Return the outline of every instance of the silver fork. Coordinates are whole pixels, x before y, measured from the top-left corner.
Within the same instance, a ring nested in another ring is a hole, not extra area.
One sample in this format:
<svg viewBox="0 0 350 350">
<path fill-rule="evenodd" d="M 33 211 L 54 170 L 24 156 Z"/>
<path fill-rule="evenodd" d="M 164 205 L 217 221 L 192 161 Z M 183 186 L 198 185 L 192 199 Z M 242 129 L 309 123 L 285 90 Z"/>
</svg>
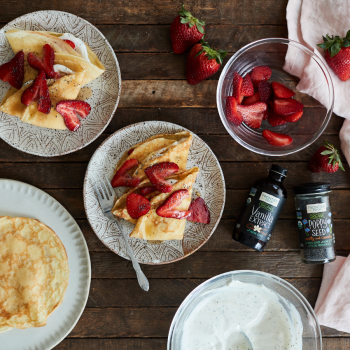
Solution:
<svg viewBox="0 0 350 350">
<path fill-rule="evenodd" d="M 138 262 L 135 258 L 133 251 L 129 244 L 127 234 L 125 234 L 120 223 L 114 216 L 111 211 L 113 207 L 115 198 L 116 196 L 112 186 L 106 177 L 104 177 L 104 180 L 97 181 L 96 183 L 92 183 L 104 215 L 110 220 L 116 223 L 121 234 L 124 240 L 128 254 L 131 259 L 134 268 L 136 272 L 138 281 L 140 286 L 143 290 L 148 291 L 149 289 L 149 282 L 147 278 L 142 271 L 140 266 Z"/>
</svg>

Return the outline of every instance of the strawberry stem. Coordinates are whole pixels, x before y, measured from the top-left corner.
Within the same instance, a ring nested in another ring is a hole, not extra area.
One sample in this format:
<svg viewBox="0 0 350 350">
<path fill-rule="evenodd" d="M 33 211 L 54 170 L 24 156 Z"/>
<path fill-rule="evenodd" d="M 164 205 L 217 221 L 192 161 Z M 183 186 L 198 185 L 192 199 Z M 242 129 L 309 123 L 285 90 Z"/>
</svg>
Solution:
<svg viewBox="0 0 350 350">
<path fill-rule="evenodd" d="M 339 36 L 333 36 L 333 34 L 331 38 L 327 33 L 326 37 L 323 36 L 323 43 L 316 45 L 318 46 L 326 51 L 327 50 L 328 50 L 332 58 L 333 57 L 340 51 L 342 47 L 349 47 L 350 45 L 350 30 L 349 30 L 344 38 L 340 38 Z"/>
<path fill-rule="evenodd" d="M 188 23 L 189 27 L 190 28 L 196 25 L 198 31 L 203 34 L 205 33 L 204 29 L 205 23 L 205 21 L 200 20 L 192 16 L 192 15 L 189 11 L 185 10 L 184 3 L 182 6 L 182 9 L 179 13 L 181 17 L 181 23 L 184 24 Z"/>
<path fill-rule="evenodd" d="M 208 43 L 201 39 L 200 43 L 202 46 L 202 50 L 197 53 L 195 57 L 196 57 L 205 52 L 209 60 L 214 59 L 218 62 L 217 63 L 221 65 L 223 62 L 223 58 L 227 55 L 227 51 L 221 50 L 216 50 L 211 48 Z"/>
<path fill-rule="evenodd" d="M 344 171 L 345 171 L 344 167 L 340 158 L 340 156 L 338 150 L 331 144 L 327 141 L 325 141 L 325 147 L 328 149 L 325 151 L 321 152 L 321 155 L 328 156 L 329 160 L 328 164 L 331 164 L 331 162 L 333 166 L 336 166 L 338 164 L 340 169 Z"/>
</svg>

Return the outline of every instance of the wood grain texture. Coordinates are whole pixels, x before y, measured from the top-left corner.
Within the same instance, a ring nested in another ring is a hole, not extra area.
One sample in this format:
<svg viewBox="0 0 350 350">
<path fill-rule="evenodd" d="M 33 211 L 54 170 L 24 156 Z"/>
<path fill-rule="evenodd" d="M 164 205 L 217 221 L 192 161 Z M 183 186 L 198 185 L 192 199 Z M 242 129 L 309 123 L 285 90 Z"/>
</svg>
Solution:
<svg viewBox="0 0 350 350">
<path fill-rule="evenodd" d="M 170 37 L 170 25 L 118 25 L 98 25 L 97 27 L 105 36 L 114 50 L 118 53 L 128 53 L 132 52 L 136 53 L 140 52 L 145 53 L 160 53 L 173 52 Z M 212 47 L 217 49 L 220 48 L 231 53 L 237 51 L 242 47 L 254 41 L 271 37 L 280 37 L 287 38 L 288 34 L 287 27 L 283 25 L 281 26 L 265 25 L 248 25 L 226 24 L 214 25 L 210 24 L 205 27 L 205 37 Z M 185 57 L 188 55 L 174 55 L 174 57 Z M 119 61 L 121 56 L 117 55 Z"/>
<path fill-rule="evenodd" d="M 157 0 L 156 5 L 150 5 L 149 1 L 145 0 L 102 0 L 98 2 L 91 0 L 85 1 L 79 0 L 74 2 L 66 0 L 55 2 L 48 2 L 44 0 L 41 0 L 31 3 L 30 11 L 51 10 L 68 11 L 89 21 L 94 24 L 170 24 L 177 15 L 182 6 L 180 2 L 172 0 Z M 267 0 L 263 2 L 259 0 L 251 0 L 248 7 L 244 0 L 225 1 L 207 0 L 190 0 L 186 2 L 186 7 L 193 15 L 206 21 L 211 24 L 234 24 L 238 25 L 247 24 L 270 24 L 285 25 L 286 21 L 284 13 L 287 4 L 287 0 Z M 13 0 L 10 2 L 3 1 L 0 21 L 5 23 L 29 12 L 25 2 L 17 0 Z"/>
<path fill-rule="evenodd" d="M 132 349 L 143 350 L 167 350 L 167 339 L 158 338 L 154 339 L 140 339 L 66 339 L 55 348 L 55 350 L 68 350 L 72 349 L 77 350 L 94 350 L 98 349 L 109 350 L 128 350 Z M 322 350 L 345 350 L 350 348 L 350 338 L 341 338 L 337 339 L 323 338 Z"/>
<path fill-rule="evenodd" d="M 206 281 L 205 279 L 150 279 L 150 289 L 149 293 L 145 293 L 140 289 L 136 278 L 132 279 L 92 279 L 90 293 L 87 305 L 88 308 L 137 308 L 163 307 L 178 307 L 183 301 L 197 286 Z M 290 283 L 302 293 L 313 307 L 316 301 L 321 282 L 321 278 L 310 278 L 306 279 L 294 278 L 289 278 L 285 280 Z"/>
<path fill-rule="evenodd" d="M 119 103 L 119 107 L 137 108 L 142 107 L 185 107 L 216 108 L 216 95 L 217 81 L 211 80 L 206 80 L 196 85 L 189 85 L 187 81 L 177 80 L 126 80 L 121 83 L 123 92 Z M 295 98 L 303 103 L 305 107 L 322 107 L 320 103 L 308 95 L 297 93 Z M 218 72 L 216 76 L 218 79 Z"/>
<path fill-rule="evenodd" d="M 146 120 L 155 120 L 162 119 L 162 115 L 166 115 L 165 120 L 171 122 L 181 125 L 198 134 L 208 145 L 213 150 L 219 161 L 253 162 L 262 161 L 276 162 L 276 158 L 262 155 L 249 151 L 240 145 L 230 136 L 223 130 L 223 126 L 216 110 L 200 110 L 196 109 L 174 110 L 168 109 L 145 113 L 143 108 L 137 112 L 133 110 L 125 109 L 120 109 L 121 113 L 117 112 L 117 115 L 107 131 L 113 132 L 127 125 Z M 33 162 L 37 163 L 88 162 L 99 145 L 111 135 L 105 133 L 92 143 L 83 149 L 65 156 L 49 158 L 45 158 L 31 155 L 17 150 L 0 139 L 0 162 L 12 163 L 13 162 Z M 338 135 L 332 135 L 341 127 L 343 120 L 336 116 L 332 119 L 332 123 L 323 135 L 315 142 L 312 145 L 301 151 L 291 155 L 279 157 L 279 161 L 309 161 L 314 153 L 326 140 L 333 144 L 340 150 L 340 141 Z M 312 112 L 319 113 L 316 108 L 311 108 Z"/>
<path fill-rule="evenodd" d="M 20 181 L 24 181 L 36 186 L 47 189 L 52 188 L 82 188 L 85 174 L 87 166 L 87 162 L 77 163 L 68 162 L 66 163 L 28 163 L 24 166 L 17 163 L 0 163 L 0 177 L 9 178 Z M 220 164 L 224 174 L 226 185 L 226 189 L 250 189 L 256 180 L 266 177 L 273 162 L 248 162 L 246 163 L 234 162 L 230 158 L 230 162 L 224 162 Z M 333 174 L 323 173 L 311 173 L 307 168 L 307 162 L 279 162 L 279 164 L 285 167 L 288 171 L 287 177 L 284 183 L 285 187 L 291 189 L 303 183 L 312 182 L 322 182 L 329 181 L 333 189 L 346 189 L 350 187 L 350 175 L 346 172 L 340 170 Z M 222 150 L 229 145 L 222 142 L 221 137 L 215 138 L 211 137 L 211 140 L 216 146 L 221 144 Z M 312 158 L 310 155 L 307 159 Z M 250 176 L 246 176 L 247 172 Z"/>
<path fill-rule="evenodd" d="M 286 251 L 299 251 L 297 224 L 296 219 L 279 219 L 273 233 L 272 238 L 264 251 L 277 251 L 281 252 Z M 222 219 L 214 233 L 210 239 L 200 250 L 203 251 L 253 251 L 249 248 L 232 240 L 232 233 L 237 221 L 228 219 Z M 337 251 L 350 251 L 350 232 L 347 231 L 350 224 L 350 220 L 339 220 L 337 219 L 333 221 L 336 238 L 336 246 Z M 89 224 L 86 220 L 79 220 L 78 223 L 85 237 L 90 251 L 101 252 L 108 252 L 109 250 L 97 237 Z"/>
</svg>

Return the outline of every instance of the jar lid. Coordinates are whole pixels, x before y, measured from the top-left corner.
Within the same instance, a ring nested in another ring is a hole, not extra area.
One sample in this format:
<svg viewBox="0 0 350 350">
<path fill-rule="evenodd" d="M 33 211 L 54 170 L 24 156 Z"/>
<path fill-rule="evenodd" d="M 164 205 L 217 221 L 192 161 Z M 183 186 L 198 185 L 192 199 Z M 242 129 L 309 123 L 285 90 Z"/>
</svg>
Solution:
<svg viewBox="0 0 350 350">
<path fill-rule="evenodd" d="M 303 194 L 329 192 L 330 190 L 330 183 L 325 183 L 319 182 L 317 183 L 307 183 L 294 188 L 295 194 Z"/>
<path fill-rule="evenodd" d="M 281 175 L 286 177 L 287 175 L 288 170 L 278 165 L 274 164 L 273 163 L 270 169 L 270 171 L 273 171 L 280 174 Z"/>
</svg>

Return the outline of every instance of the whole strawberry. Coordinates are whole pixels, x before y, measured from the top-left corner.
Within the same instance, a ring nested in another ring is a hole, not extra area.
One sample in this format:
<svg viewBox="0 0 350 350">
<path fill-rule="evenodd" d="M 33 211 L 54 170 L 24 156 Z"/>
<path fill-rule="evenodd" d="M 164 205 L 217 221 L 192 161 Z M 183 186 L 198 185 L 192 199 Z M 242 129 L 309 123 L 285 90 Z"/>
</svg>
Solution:
<svg viewBox="0 0 350 350">
<path fill-rule="evenodd" d="M 336 148 L 332 145 L 325 141 L 325 145 L 318 148 L 309 162 L 308 167 L 311 172 L 316 173 L 320 172 L 335 173 L 340 167 L 344 172 L 345 170 L 343 166 L 338 152 Z"/>
<path fill-rule="evenodd" d="M 180 16 L 177 16 L 172 23 L 170 29 L 170 34 L 174 53 L 179 54 L 183 53 L 190 48 L 200 40 L 201 40 L 204 34 L 204 29 L 205 21 L 202 21 L 192 16 L 190 12 L 186 11 L 183 4 L 182 10 L 179 12 Z"/>
<path fill-rule="evenodd" d="M 201 42 L 197 44 L 192 48 L 190 52 L 187 60 L 186 71 L 186 78 L 188 83 L 192 85 L 198 84 L 198 83 L 216 73 L 219 69 L 222 63 L 223 59 L 227 54 L 227 52 L 222 50 L 217 51 L 211 48 L 207 42 L 201 40 Z"/>
<path fill-rule="evenodd" d="M 316 45 L 325 50 L 325 59 L 329 66 L 339 78 L 340 80 L 345 81 L 350 78 L 350 29 L 345 38 L 340 38 L 339 36 L 331 37 L 327 34 L 326 37 L 323 37 L 324 43 Z"/>
</svg>

